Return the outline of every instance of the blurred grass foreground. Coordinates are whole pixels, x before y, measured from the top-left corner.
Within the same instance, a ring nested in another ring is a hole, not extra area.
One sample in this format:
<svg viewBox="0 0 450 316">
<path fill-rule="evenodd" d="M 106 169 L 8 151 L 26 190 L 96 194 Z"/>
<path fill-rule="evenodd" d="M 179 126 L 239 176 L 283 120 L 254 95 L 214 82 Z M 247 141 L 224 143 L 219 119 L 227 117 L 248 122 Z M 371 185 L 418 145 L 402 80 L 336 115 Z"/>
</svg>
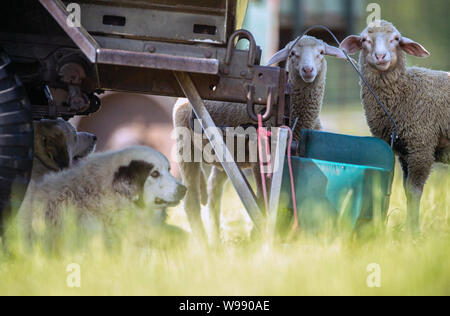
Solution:
<svg viewBox="0 0 450 316">
<path fill-rule="evenodd" d="M 325 231 L 319 236 L 302 234 L 298 240 L 292 243 L 273 246 L 260 242 L 249 242 L 251 223 L 231 186 L 227 187 L 223 201 L 222 230 L 223 246 L 216 249 L 207 249 L 190 240 L 178 246 L 156 245 L 139 241 L 152 232 L 150 228 L 130 226 L 123 236 L 121 247 L 113 251 L 105 249 L 102 242 L 95 238 L 85 247 L 72 247 L 71 242 L 59 256 L 51 256 L 37 249 L 32 253 L 12 250 L 0 252 L 0 295 L 275 295 L 450 295 L 450 250 L 449 191 L 450 173 L 448 167 L 437 166 L 427 184 L 422 203 L 422 236 L 414 241 L 405 233 L 403 225 L 406 214 L 406 203 L 401 182 L 401 171 L 397 168 L 387 225 L 370 226 L 357 235 L 347 231 Z M 346 111 L 324 113 L 324 121 L 328 129 L 363 135 L 368 134 L 364 124 L 349 124 L 348 118 L 355 122 L 362 118 L 362 110 Z M 170 211 L 169 223 L 189 230 L 182 206 Z M 71 280 L 74 270 L 79 272 L 79 284 L 72 284 Z M 378 282 L 372 283 L 372 272 L 377 270 Z M 203 210 L 204 221 L 208 226 L 208 214 Z M 342 122 L 341 127 L 335 122 Z"/>
</svg>

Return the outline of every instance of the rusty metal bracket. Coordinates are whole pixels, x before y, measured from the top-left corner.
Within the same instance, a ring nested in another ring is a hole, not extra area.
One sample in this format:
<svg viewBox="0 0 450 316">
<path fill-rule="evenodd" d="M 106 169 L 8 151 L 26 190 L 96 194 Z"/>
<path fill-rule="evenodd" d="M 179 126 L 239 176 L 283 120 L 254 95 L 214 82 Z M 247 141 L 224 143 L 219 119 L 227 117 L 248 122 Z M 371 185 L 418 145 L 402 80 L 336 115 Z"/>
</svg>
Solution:
<svg viewBox="0 0 450 316">
<path fill-rule="evenodd" d="M 258 122 L 258 117 L 254 110 L 254 99 L 255 89 L 254 85 L 249 85 L 248 88 L 248 93 L 247 112 L 249 116 L 254 122 Z M 273 114 L 274 100 L 273 94 L 274 90 L 274 87 L 268 87 L 266 110 L 262 117 L 263 122 L 270 120 Z"/>
<path fill-rule="evenodd" d="M 233 54 L 233 50 L 235 43 L 236 37 L 239 40 L 243 38 L 247 39 L 250 43 L 248 55 L 248 66 L 251 67 L 255 65 L 256 61 L 256 42 L 254 37 L 249 31 L 245 30 L 238 30 L 232 34 L 229 40 L 227 48 L 227 52 L 225 60 L 225 65 L 230 65 Z"/>
</svg>

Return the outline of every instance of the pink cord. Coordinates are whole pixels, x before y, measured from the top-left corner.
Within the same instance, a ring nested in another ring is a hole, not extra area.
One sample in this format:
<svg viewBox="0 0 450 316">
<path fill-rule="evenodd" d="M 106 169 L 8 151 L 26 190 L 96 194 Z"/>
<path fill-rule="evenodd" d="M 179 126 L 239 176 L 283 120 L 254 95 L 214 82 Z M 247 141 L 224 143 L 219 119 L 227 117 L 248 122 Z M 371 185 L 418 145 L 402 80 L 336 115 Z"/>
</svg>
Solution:
<svg viewBox="0 0 450 316">
<path fill-rule="evenodd" d="M 262 116 L 260 113 L 258 116 L 258 145 L 259 161 L 261 176 L 263 193 L 265 206 L 267 215 L 269 211 L 269 204 L 267 191 L 266 176 L 263 169 L 264 167 L 263 159 L 262 142 L 262 138 L 264 138 L 266 144 L 266 148 L 267 162 L 269 164 L 269 168 L 271 168 L 271 159 L 269 147 L 269 139 L 270 133 L 263 127 L 262 120 Z M 295 183 L 294 180 L 291 155 L 291 150 L 293 139 L 293 133 L 289 126 L 281 126 L 280 128 L 288 129 L 289 133 L 289 139 L 287 149 L 288 163 L 290 176 L 291 186 L 291 192 L 294 211 L 294 222 L 292 230 L 292 234 L 299 229 L 299 220 L 296 199 Z M 269 173 L 270 177 L 272 175 Z"/>
</svg>

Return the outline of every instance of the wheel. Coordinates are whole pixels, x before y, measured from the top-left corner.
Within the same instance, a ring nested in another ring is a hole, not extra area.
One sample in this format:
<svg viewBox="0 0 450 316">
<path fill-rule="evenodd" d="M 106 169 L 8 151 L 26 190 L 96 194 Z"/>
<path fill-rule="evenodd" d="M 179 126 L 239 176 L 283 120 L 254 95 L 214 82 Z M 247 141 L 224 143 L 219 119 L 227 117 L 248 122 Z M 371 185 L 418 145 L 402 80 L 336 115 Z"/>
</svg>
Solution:
<svg viewBox="0 0 450 316">
<path fill-rule="evenodd" d="M 0 47 L 0 233 L 3 233 L 3 227 L 6 217 L 19 208 L 23 198 L 30 179 L 32 166 L 34 146 L 34 138 L 33 123 L 31 109 L 25 90 L 17 75 L 15 74 L 11 60 Z"/>
</svg>

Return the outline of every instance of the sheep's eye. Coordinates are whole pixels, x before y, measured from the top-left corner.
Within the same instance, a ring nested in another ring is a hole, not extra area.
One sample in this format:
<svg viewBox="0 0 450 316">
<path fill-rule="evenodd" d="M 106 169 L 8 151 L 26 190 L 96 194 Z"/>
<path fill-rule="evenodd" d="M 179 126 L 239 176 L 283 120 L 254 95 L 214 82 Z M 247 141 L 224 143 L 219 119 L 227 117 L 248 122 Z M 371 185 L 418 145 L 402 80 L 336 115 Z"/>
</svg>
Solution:
<svg viewBox="0 0 450 316">
<path fill-rule="evenodd" d="M 293 50 L 290 54 L 291 57 L 294 57 L 296 54 Z"/>
<path fill-rule="evenodd" d="M 324 55 L 324 51 L 323 50 L 319 53 L 322 55 Z"/>
<path fill-rule="evenodd" d="M 160 173 L 158 171 L 154 171 L 151 173 L 151 177 L 156 178 L 160 177 Z"/>
<path fill-rule="evenodd" d="M 390 41 L 392 43 L 401 41 L 400 40 L 400 38 L 399 37 L 395 37 L 394 39 Z"/>
</svg>

